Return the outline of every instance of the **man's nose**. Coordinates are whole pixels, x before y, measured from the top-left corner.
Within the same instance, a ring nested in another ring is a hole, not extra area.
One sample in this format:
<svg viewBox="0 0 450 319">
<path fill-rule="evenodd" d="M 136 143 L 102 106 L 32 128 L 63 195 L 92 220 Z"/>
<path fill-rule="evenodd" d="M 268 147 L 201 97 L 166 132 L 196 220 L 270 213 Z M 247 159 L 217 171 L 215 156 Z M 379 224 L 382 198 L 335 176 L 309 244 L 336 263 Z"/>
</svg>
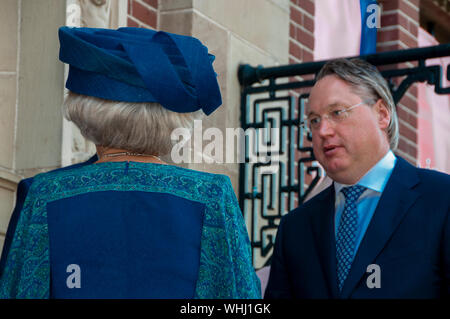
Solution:
<svg viewBox="0 0 450 319">
<path fill-rule="evenodd" d="M 334 134 L 334 125 L 330 120 L 325 117 L 323 117 L 320 122 L 319 127 L 317 131 L 319 135 L 319 136 L 323 137 L 325 136 L 329 136 Z"/>
</svg>

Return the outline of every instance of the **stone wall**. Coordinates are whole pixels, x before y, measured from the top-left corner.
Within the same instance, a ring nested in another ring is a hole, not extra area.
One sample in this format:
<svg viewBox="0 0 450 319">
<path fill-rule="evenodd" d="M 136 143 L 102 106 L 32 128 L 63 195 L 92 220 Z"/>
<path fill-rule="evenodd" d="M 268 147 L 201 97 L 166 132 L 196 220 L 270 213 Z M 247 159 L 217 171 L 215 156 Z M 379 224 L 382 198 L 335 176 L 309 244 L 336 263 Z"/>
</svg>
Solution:
<svg viewBox="0 0 450 319">
<path fill-rule="evenodd" d="M 63 81 L 64 69 L 62 63 L 58 63 L 58 45 L 57 28 L 65 23 L 65 3 L 59 0 L 37 1 L 15 0 L 0 0 L 0 165 L 0 248 L 2 247 L 5 234 L 14 203 L 17 184 L 20 179 L 34 175 L 39 172 L 55 168 L 61 166 L 61 137 L 62 127 L 60 106 L 63 98 Z"/>
</svg>

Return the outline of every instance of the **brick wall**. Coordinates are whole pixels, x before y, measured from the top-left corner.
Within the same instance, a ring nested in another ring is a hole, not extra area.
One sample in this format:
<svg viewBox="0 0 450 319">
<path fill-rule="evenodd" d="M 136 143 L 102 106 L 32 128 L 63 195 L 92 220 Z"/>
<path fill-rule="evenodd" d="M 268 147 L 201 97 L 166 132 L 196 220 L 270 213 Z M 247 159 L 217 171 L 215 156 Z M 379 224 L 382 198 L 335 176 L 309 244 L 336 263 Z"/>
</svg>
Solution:
<svg viewBox="0 0 450 319">
<path fill-rule="evenodd" d="M 381 52 L 414 48 L 418 46 L 419 11 L 419 4 L 420 0 L 381 0 L 382 9 L 381 14 L 381 27 L 378 31 L 377 42 L 377 51 Z M 417 162 L 417 114 L 418 110 L 417 89 L 416 85 L 411 86 L 397 106 L 399 121 L 400 136 L 399 145 L 396 153 L 414 164 Z M 400 65 L 396 67 L 403 67 L 406 65 Z M 407 66 L 412 66 L 412 64 L 407 64 Z"/>
<path fill-rule="evenodd" d="M 128 0 L 128 10 L 127 25 L 130 27 L 140 27 L 152 29 L 158 29 L 158 0 Z"/>
<path fill-rule="evenodd" d="M 314 41 L 314 18 L 315 6 L 313 0 L 291 0 L 290 5 L 290 28 L 289 51 L 289 59 L 290 63 L 297 63 L 313 61 Z"/>
</svg>

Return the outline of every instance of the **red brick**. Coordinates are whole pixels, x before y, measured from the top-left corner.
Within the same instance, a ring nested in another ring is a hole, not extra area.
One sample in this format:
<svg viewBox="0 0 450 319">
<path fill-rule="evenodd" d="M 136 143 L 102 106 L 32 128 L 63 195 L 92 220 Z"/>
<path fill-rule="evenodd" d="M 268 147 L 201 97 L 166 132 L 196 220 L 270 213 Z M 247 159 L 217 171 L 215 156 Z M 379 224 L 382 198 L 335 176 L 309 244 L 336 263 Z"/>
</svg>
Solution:
<svg viewBox="0 0 450 319">
<path fill-rule="evenodd" d="M 418 116 L 410 112 L 406 111 L 406 109 L 403 105 L 399 104 L 397 107 L 397 112 L 398 118 L 403 120 L 412 126 L 416 128 L 417 128 L 417 124 L 418 122 L 417 117 Z"/>
<path fill-rule="evenodd" d="M 388 14 L 381 14 L 381 27 L 384 27 L 393 25 L 397 25 L 398 23 L 399 18 L 399 14 L 395 13 L 392 13 Z"/>
<path fill-rule="evenodd" d="M 397 29 L 387 30 L 380 29 L 377 33 L 377 41 L 380 42 L 387 42 L 399 40 L 399 36 L 398 34 L 399 30 Z"/>
<path fill-rule="evenodd" d="M 395 41 L 394 43 L 387 45 L 384 44 L 383 41 L 380 40 L 379 36 L 380 36 L 378 31 L 377 44 L 377 51 L 379 48 L 379 50 L 384 52 L 387 51 L 404 50 L 405 48 L 405 46 L 398 41 Z"/>
<path fill-rule="evenodd" d="M 401 2 L 400 9 L 400 10 L 406 14 L 407 16 L 411 18 L 415 21 L 419 21 L 419 10 L 417 10 L 414 8 L 404 0 Z"/>
<path fill-rule="evenodd" d="M 295 39 L 296 37 L 296 28 L 291 22 L 290 24 L 290 29 L 289 34 L 290 38 Z"/>
<path fill-rule="evenodd" d="M 305 62 L 310 62 L 314 60 L 314 58 L 313 54 L 306 50 L 302 50 L 302 55 L 304 63 Z"/>
<path fill-rule="evenodd" d="M 418 8 L 420 7 L 420 0 L 408 0 L 408 1 Z"/>
<path fill-rule="evenodd" d="M 400 25 L 404 27 L 406 29 L 408 29 L 408 24 L 409 22 L 407 18 L 400 14 L 401 13 L 395 12 L 397 13 L 382 14 L 381 17 L 381 28 L 389 26 Z"/>
<path fill-rule="evenodd" d="M 309 17 L 310 16 L 303 15 L 303 25 L 305 28 L 307 30 L 312 33 L 314 33 L 314 20 Z"/>
<path fill-rule="evenodd" d="M 408 21 L 408 27 L 407 29 L 411 34 L 417 38 L 418 36 L 418 26 L 413 23 L 410 21 Z"/>
<path fill-rule="evenodd" d="M 416 21 L 418 21 L 419 17 L 419 12 L 409 4 L 408 4 L 406 0 L 383 0 L 385 1 L 381 1 L 382 5 L 382 11 L 386 12 L 384 11 L 396 10 L 398 9 L 404 13 L 409 17 Z"/>
<path fill-rule="evenodd" d="M 298 6 L 307 12 L 311 15 L 314 16 L 315 12 L 315 7 L 314 3 L 310 0 L 298 0 L 297 3 Z"/>
<path fill-rule="evenodd" d="M 418 46 L 418 42 L 417 37 L 414 37 L 402 30 L 400 30 L 399 33 L 399 40 L 411 48 L 415 48 Z"/>
<path fill-rule="evenodd" d="M 399 41 L 398 43 L 392 44 L 393 45 L 383 46 L 377 45 L 377 52 L 381 52 L 394 51 L 401 50 L 404 48 L 400 45 Z M 381 42 L 380 40 L 379 42 Z"/>
<path fill-rule="evenodd" d="M 139 27 L 139 24 L 129 17 L 127 19 L 127 26 L 130 27 Z"/>
<path fill-rule="evenodd" d="M 290 41 L 289 44 L 289 54 L 301 60 L 302 60 L 302 52 L 301 48 L 297 44 L 292 41 Z"/>
<path fill-rule="evenodd" d="M 416 84 L 412 84 L 408 89 L 404 96 L 405 100 L 405 103 L 413 103 L 417 102 L 417 93 L 418 93 Z M 403 102 L 402 100 L 401 102 Z"/>
<path fill-rule="evenodd" d="M 399 104 L 403 106 L 409 110 L 415 113 L 417 113 L 418 109 L 418 105 L 417 100 L 412 98 L 405 93 L 405 94 L 399 102 Z M 410 89 L 411 91 L 411 88 Z"/>
<path fill-rule="evenodd" d="M 296 40 L 308 48 L 312 50 L 314 49 L 314 38 L 313 36 L 302 29 L 301 28 L 297 28 L 297 33 L 296 31 L 297 36 Z"/>
<path fill-rule="evenodd" d="M 132 9 L 133 17 L 147 25 L 151 27 L 157 28 L 156 27 L 157 23 L 157 16 L 156 12 L 144 6 L 138 2 L 134 1 L 133 1 L 132 5 Z"/>
<path fill-rule="evenodd" d="M 408 144 L 408 154 L 412 156 L 413 158 L 417 159 L 417 157 L 418 149 L 417 144 Z"/>
<path fill-rule="evenodd" d="M 303 14 L 293 6 L 291 6 L 290 9 L 290 17 L 291 21 L 292 21 L 300 25 L 304 24 L 303 23 L 303 18 L 302 20 Z"/>
<path fill-rule="evenodd" d="M 403 1 L 401 0 L 381 0 L 380 3 L 382 6 L 382 11 L 388 11 L 398 9 L 400 5 L 399 2 L 399 1 Z"/>
<path fill-rule="evenodd" d="M 398 150 L 409 155 L 415 159 L 416 159 L 417 155 L 417 144 L 415 143 L 408 143 L 405 138 L 400 137 L 398 146 Z"/>
<path fill-rule="evenodd" d="M 417 143 L 417 132 L 416 132 L 409 128 L 404 124 L 400 122 L 399 123 L 399 130 L 400 136 L 402 136 L 407 139 L 415 143 Z"/>
<path fill-rule="evenodd" d="M 415 84 L 411 86 L 408 91 L 409 93 L 416 97 L 418 96 L 418 89 L 416 85 L 417 84 Z"/>
<path fill-rule="evenodd" d="M 400 28 L 394 28 L 396 29 L 385 30 L 381 29 L 378 31 L 377 38 L 378 42 L 386 42 L 399 40 L 400 41 L 410 48 L 417 47 L 417 38 L 413 38 L 412 36 L 408 34 L 404 31 L 399 29 Z"/>
<path fill-rule="evenodd" d="M 407 153 L 408 145 L 403 138 L 400 138 L 399 140 L 397 149 L 403 152 Z"/>
<path fill-rule="evenodd" d="M 141 0 L 145 3 L 151 6 L 156 9 L 158 8 L 158 0 Z"/>
</svg>

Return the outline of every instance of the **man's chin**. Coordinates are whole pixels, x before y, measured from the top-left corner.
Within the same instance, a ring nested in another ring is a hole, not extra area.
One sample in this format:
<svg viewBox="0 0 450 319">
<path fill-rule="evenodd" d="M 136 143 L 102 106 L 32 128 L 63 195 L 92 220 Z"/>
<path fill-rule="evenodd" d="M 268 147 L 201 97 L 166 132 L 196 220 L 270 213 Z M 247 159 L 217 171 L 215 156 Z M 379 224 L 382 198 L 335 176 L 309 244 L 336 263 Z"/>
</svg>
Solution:
<svg viewBox="0 0 450 319">
<path fill-rule="evenodd" d="M 322 165 L 324 168 L 328 176 L 334 180 L 338 182 L 344 178 L 345 180 L 345 176 L 348 175 L 348 169 L 350 165 L 341 161 L 336 160 L 329 163 L 326 163 L 326 165 Z"/>
<path fill-rule="evenodd" d="M 329 159 L 325 158 L 325 160 L 321 163 L 327 172 L 333 173 L 337 173 L 342 171 L 346 169 L 347 166 L 348 168 L 348 164 L 340 158 L 336 158 L 330 158 Z"/>
</svg>

